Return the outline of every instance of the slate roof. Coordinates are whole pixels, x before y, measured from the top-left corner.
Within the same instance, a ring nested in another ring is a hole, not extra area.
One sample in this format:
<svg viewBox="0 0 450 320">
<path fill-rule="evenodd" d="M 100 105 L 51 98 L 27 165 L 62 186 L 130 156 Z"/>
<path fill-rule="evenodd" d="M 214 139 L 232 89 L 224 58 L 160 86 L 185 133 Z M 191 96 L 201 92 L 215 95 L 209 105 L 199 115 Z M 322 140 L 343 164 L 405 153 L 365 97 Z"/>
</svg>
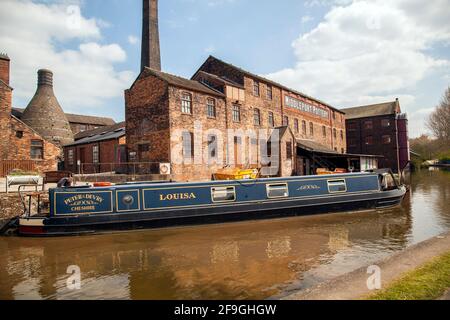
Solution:
<svg viewBox="0 0 450 320">
<path fill-rule="evenodd" d="M 219 81 L 226 84 L 244 89 L 245 88 L 244 86 L 229 79 L 227 77 L 215 75 L 204 71 L 200 71 L 196 74 L 202 75 L 206 75 L 204 76 L 210 77 Z"/>
<path fill-rule="evenodd" d="M 100 134 L 106 131 L 114 131 L 121 128 L 125 128 L 126 127 L 126 123 L 125 122 L 121 122 L 110 126 L 104 127 L 99 127 L 99 128 L 81 132 L 77 133 L 73 138 L 77 141 L 84 138 L 91 136 Z"/>
<path fill-rule="evenodd" d="M 344 109 L 343 110 L 346 114 L 346 120 L 370 117 L 388 115 L 395 115 L 399 109 L 398 105 L 398 101 L 394 101 L 390 102 L 383 103 L 370 105 L 356 107 Z"/>
<path fill-rule="evenodd" d="M 143 72 L 144 76 L 145 75 L 149 74 L 157 77 L 173 86 L 182 88 L 211 95 L 217 96 L 224 97 L 224 94 L 204 84 L 194 80 L 187 79 L 167 73 L 159 71 L 146 67 Z"/>
<path fill-rule="evenodd" d="M 84 132 L 82 132 L 88 134 L 88 135 L 78 140 L 73 143 L 65 145 L 65 147 L 75 146 L 80 145 L 103 141 L 120 138 L 126 135 L 126 131 L 125 126 L 125 122 L 123 122 L 112 126 L 100 128 Z"/>
<path fill-rule="evenodd" d="M 297 139 L 297 143 L 300 147 L 309 151 L 324 153 L 331 154 L 338 154 L 340 153 L 326 146 L 316 142 L 312 140 L 302 139 Z"/>
<path fill-rule="evenodd" d="M 74 114 L 65 113 L 67 120 L 71 123 L 87 124 L 94 125 L 110 126 L 115 124 L 116 122 L 111 118 L 106 117 L 90 116 Z M 16 117 L 20 119 L 25 109 L 21 108 L 12 108 L 12 114 Z"/>
<path fill-rule="evenodd" d="M 256 74 L 250 72 L 234 65 L 226 62 L 213 56 L 209 56 L 209 57 L 193 76 L 193 77 L 202 70 L 203 66 L 211 60 L 216 60 L 216 61 L 236 70 L 250 77 L 255 78 L 262 82 L 264 82 L 283 89 L 283 90 L 291 92 L 320 103 L 340 113 L 344 113 L 343 111 L 336 108 L 323 101 L 319 100 L 297 90 L 289 88 L 283 85 L 272 80 L 268 79 Z"/>
</svg>

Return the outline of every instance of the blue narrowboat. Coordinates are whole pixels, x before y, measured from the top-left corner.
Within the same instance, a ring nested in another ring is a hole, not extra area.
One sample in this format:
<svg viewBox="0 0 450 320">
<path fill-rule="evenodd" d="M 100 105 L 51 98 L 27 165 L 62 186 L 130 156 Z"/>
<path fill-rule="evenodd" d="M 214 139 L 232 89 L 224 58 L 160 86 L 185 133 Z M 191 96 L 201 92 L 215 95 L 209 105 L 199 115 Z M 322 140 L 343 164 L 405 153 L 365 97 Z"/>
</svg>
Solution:
<svg viewBox="0 0 450 320">
<path fill-rule="evenodd" d="M 389 172 L 370 172 L 321 176 L 313 176 L 230 181 L 216 181 L 197 183 L 146 183 L 117 185 L 105 187 L 81 187 L 59 188 L 49 190 L 50 209 L 48 214 L 39 214 L 32 216 L 29 212 L 20 217 L 18 224 L 18 234 L 25 236 L 43 236 L 76 235 L 126 230 L 153 228 L 181 225 L 215 223 L 225 221 L 263 218 L 384 208 L 399 205 L 406 194 L 406 188 L 398 184 Z"/>
</svg>

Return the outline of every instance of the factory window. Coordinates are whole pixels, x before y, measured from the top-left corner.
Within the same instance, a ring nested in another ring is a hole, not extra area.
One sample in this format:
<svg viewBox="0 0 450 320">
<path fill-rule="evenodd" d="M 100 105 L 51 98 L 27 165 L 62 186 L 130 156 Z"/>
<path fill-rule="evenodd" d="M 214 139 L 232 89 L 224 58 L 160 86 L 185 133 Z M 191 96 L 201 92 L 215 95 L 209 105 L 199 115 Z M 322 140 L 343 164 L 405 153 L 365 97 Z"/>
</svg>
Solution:
<svg viewBox="0 0 450 320">
<path fill-rule="evenodd" d="M 337 131 L 334 127 L 333 132 L 333 136 L 336 141 L 337 138 Z"/>
<path fill-rule="evenodd" d="M 323 136 L 325 139 L 327 135 L 326 131 L 326 127 L 324 126 L 322 126 L 322 130 Z"/>
<path fill-rule="evenodd" d="M 367 136 L 365 139 L 365 144 L 368 145 L 373 145 L 373 136 Z"/>
<path fill-rule="evenodd" d="M 269 127 L 273 128 L 275 125 L 274 116 L 273 112 L 269 112 L 268 120 L 269 122 Z"/>
<path fill-rule="evenodd" d="M 347 124 L 347 128 L 349 131 L 353 131 L 356 130 L 356 122 L 348 122 Z"/>
<path fill-rule="evenodd" d="M 340 130 L 340 138 L 342 142 L 344 138 L 344 135 L 343 130 Z"/>
<path fill-rule="evenodd" d="M 310 136 L 314 136 L 314 125 L 311 121 L 310 124 Z"/>
<path fill-rule="evenodd" d="M 260 86 L 259 82 L 254 80 L 253 85 L 253 94 L 254 96 L 259 97 L 260 95 Z"/>
<path fill-rule="evenodd" d="M 86 131 L 87 130 L 87 126 L 83 124 L 80 124 L 79 127 L 79 131 L 82 132 Z"/>
<path fill-rule="evenodd" d="M 98 145 L 94 145 L 92 149 L 93 159 L 93 163 L 95 164 L 99 163 L 99 147 Z"/>
<path fill-rule="evenodd" d="M 260 110 L 255 108 L 254 111 L 254 124 L 255 126 L 259 126 L 261 123 L 261 119 Z"/>
<path fill-rule="evenodd" d="M 294 120 L 294 124 L 295 132 L 298 133 L 299 133 L 299 120 L 297 119 Z"/>
<path fill-rule="evenodd" d="M 217 157 L 217 136 L 215 135 L 208 135 L 208 152 L 210 159 L 216 159 Z"/>
<path fill-rule="evenodd" d="M 43 141 L 41 140 L 32 140 L 31 143 L 30 155 L 32 160 L 38 160 L 43 159 Z"/>
<path fill-rule="evenodd" d="M 210 118 L 216 118 L 216 103 L 214 99 L 208 99 L 207 102 L 207 116 Z"/>
<path fill-rule="evenodd" d="M 303 120 L 302 123 L 302 131 L 303 135 L 306 135 L 307 133 L 307 125 L 305 120 Z"/>
<path fill-rule="evenodd" d="M 72 149 L 68 150 L 68 164 L 72 166 L 73 164 L 74 166 L 74 151 L 75 150 Z"/>
<path fill-rule="evenodd" d="M 194 138 L 193 133 L 186 131 L 184 131 L 182 136 L 182 140 L 183 156 L 184 159 L 190 159 L 194 157 Z"/>
<path fill-rule="evenodd" d="M 238 105 L 233 105 L 232 116 L 234 122 L 240 122 L 241 120 L 241 113 L 240 106 Z"/>
<path fill-rule="evenodd" d="M 363 125 L 365 130 L 372 130 L 373 128 L 373 121 L 369 120 L 365 121 L 364 120 L 364 125 Z"/>
<path fill-rule="evenodd" d="M 182 113 L 187 114 L 192 114 L 192 95 L 189 93 L 183 93 L 182 96 L 181 109 L 182 107 Z"/>
<path fill-rule="evenodd" d="M 286 116 L 284 116 L 283 119 L 283 126 L 289 126 L 289 118 Z"/>
<path fill-rule="evenodd" d="M 392 140 L 392 137 L 389 135 L 386 135 L 382 136 L 382 143 L 385 144 L 391 144 Z"/>
<path fill-rule="evenodd" d="M 383 119 L 381 123 L 382 123 L 382 127 L 390 127 L 391 125 L 391 120 L 389 119 Z"/>
<path fill-rule="evenodd" d="M 336 120 L 336 113 L 334 110 L 332 113 L 333 120 Z"/>
<path fill-rule="evenodd" d="M 267 99 L 271 100 L 273 99 L 273 95 L 272 86 L 267 85 Z"/>
</svg>

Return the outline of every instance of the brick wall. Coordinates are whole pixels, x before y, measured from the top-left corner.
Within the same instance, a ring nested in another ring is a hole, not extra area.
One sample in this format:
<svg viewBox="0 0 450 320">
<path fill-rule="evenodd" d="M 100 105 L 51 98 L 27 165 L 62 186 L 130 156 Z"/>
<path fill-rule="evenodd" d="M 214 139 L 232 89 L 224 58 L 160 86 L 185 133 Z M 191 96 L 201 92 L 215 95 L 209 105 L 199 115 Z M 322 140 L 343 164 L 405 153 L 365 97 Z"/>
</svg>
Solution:
<svg viewBox="0 0 450 320">
<path fill-rule="evenodd" d="M 190 180 L 194 177 L 198 180 L 210 180 L 213 173 L 220 169 L 225 165 L 226 157 L 226 144 L 217 144 L 222 146 L 221 150 L 217 150 L 217 155 L 218 161 L 211 162 L 210 165 L 200 163 L 206 163 L 209 159 L 208 150 L 208 135 L 215 135 L 220 140 L 227 139 L 226 132 L 225 100 L 220 97 L 169 86 L 169 96 L 170 100 L 169 105 L 170 120 L 171 140 L 171 150 L 175 150 L 176 145 L 182 146 L 180 133 L 185 130 L 193 133 L 196 144 L 194 147 L 195 156 L 200 159 L 199 164 L 174 164 L 172 166 L 173 173 L 177 180 L 181 181 Z M 188 92 L 192 97 L 192 114 L 183 114 L 181 108 L 181 95 Z M 207 102 L 208 98 L 214 100 L 216 108 L 216 117 L 208 117 L 207 110 Z M 199 131 L 194 126 L 196 121 L 201 123 L 203 136 L 199 136 Z M 197 147 L 201 144 L 201 149 Z M 173 163 L 175 159 L 171 159 Z"/>
<path fill-rule="evenodd" d="M 6 159 L 8 153 L 9 139 L 9 135 L 7 134 L 10 130 L 11 108 L 12 92 L 11 88 L 0 82 L 0 159 Z"/>
<path fill-rule="evenodd" d="M 10 60 L 6 58 L 0 57 L 0 80 L 2 80 L 5 84 L 9 85 L 10 83 Z"/>
<path fill-rule="evenodd" d="M 6 160 L 35 160 L 35 166 L 38 172 L 53 171 L 57 170 L 57 164 L 62 155 L 62 151 L 60 148 L 44 139 L 22 122 L 15 118 L 11 118 L 9 136 L 9 146 L 7 149 L 7 155 Z M 31 142 L 34 140 L 43 142 L 43 159 L 31 159 Z"/>
<path fill-rule="evenodd" d="M 115 170 L 119 161 L 118 156 L 118 149 L 121 144 L 119 139 L 112 139 L 109 140 L 75 146 L 65 147 L 64 149 L 65 165 L 65 169 L 74 173 L 78 173 L 77 161 L 79 160 L 83 165 L 83 173 L 110 172 Z M 94 146 L 99 146 L 99 160 L 98 165 L 93 163 L 93 150 Z M 73 152 L 73 162 L 70 161 L 69 150 Z M 123 158 L 121 162 L 127 162 Z"/>
<path fill-rule="evenodd" d="M 398 149 L 397 136 L 398 134 L 396 126 L 396 115 L 388 115 L 386 116 L 381 116 L 364 118 L 347 120 L 347 136 L 348 152 L 351 153 L 362 154 L 381 155 L 385 158 L 379 158 L 379 168 L 390 168 L 398 172 Z M 363 126 L 366 121 L 372 121 L 373 125 L 373 129 L 367 129 Z M 383 143 L 383 136 L 391 136 L 391 142 L 388 144 Z M 391 125 L 387 127 L 382 126 L 382 120 L 384 119 L 390 120 Z M 366 144 L 366 137 L 372 137 L 372 144 Z"/>
<path fill-rule="evenodd" d="M 136 153 L 136 161 L 145 162 L 169 162 L 170 158 L 170 139 L 169 104 L 169 92 L 167 83 L 153 76 L 142 74 L 130 89 L 125 92 L 126 114 L 126 127 L 127 141 L 129 148 L 128 153 Z M 148 143 L 150 152 L 139 152 L 139 145 L 147 145 Z"/>
</svg>

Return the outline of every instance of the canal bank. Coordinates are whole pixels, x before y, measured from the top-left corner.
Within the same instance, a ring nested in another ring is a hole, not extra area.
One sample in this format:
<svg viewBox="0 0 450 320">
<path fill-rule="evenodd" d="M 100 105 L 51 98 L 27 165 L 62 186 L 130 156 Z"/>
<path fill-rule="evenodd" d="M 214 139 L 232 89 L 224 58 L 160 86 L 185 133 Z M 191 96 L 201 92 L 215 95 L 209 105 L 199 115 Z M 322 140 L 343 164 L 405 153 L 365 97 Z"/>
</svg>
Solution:
<svg viewBox="0 0 450 320">
<path fill-rule="evenodd" d="M 377 266 L 381 272 L 382 289 L 386 289 L 397 280 L 402 278 L 406 273 L 413 271 L 425 265 L 434 259 L 450 252 L 450 231 L 444 234 L 412 246 L 401 252 L 396 253 L 380 261 L 364 267 L 338 277 L 332 280 L 307 289 L 292 293 L 282 298 L 284 300 L 345 300 L 366 299 L 377 292 L 369 289 L 367 284 L 368 278 L 372 275 L 369 272 L 371 266 Z"/>
</svg>

